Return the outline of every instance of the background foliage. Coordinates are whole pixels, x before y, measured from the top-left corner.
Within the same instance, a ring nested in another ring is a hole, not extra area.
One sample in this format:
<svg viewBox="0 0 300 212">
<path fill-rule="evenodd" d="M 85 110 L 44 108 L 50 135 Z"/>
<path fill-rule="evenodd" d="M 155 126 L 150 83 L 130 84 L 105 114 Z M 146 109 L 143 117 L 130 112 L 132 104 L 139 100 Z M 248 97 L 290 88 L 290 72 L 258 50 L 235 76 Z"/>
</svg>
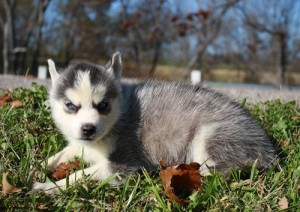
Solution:
<svg viewBox="0 0 300 212">
<path fill-rule="evenodd" d="M 299 50 L 300 46 L 299 21 L 300 2 L 296 0 L 255 0 L 251 1 L 243 0 L 189 0 L 185 1 L 171 0 L 105 0 L 101 1 L 91 0 L 86 1 L 80 0 L 1 0 L 0 9 L 0 32 L 2 55 L 0 60 L 3 65 L 0 69 L 3 73 L 36 74 L 38 65 L 43 64 L 50 57 L 56 61 L 60 67 L 64 67 L 74 60 L 85 59 L 95 62 L 108 59 L 114 51 L 120 50 L 127 64 L 124 68 L 125 73 L 130 76 L 154 76 L 163 69 L 157 66 L 163 64 L 169 67 L 168 75 L 176 74 L 175 67 L 181 67 L 178 79 L 186 79 L 192 69 L 201 69 L 207 79 L 215 79 L 213 70 L 217 69 L 227 73 L 226 70 L 240 70 L 235 74 L 237 78 L 242 75 L 241 81 L 263 82 L 274 83 L 281 85 L 294 85 L 300 83 L 299 76 L 294 74 L 299 72 Z M 272 74 L 267 76 L 262 81 L 262 75 L 266 73 Z"/>
</svg>

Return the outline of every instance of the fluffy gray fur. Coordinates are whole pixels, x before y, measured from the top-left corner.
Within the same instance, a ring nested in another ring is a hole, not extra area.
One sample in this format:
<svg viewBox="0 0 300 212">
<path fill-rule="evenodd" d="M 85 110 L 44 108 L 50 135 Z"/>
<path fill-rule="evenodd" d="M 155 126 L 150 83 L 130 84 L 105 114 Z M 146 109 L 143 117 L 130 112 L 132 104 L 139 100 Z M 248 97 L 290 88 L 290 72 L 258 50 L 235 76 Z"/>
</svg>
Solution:
<svg viewBox="0 0 300 212">
<path fill-rule="evenodd" d="M 228 168 L 241 168 L 253 164 L 257 159 L 258 167 L 265 167 L 269 165 L 274 158 L 275 152 L 271 141 L 267 133 L 242 106 L 225 96 L 207 88 L 171 82 L 149 81 L 139 81 L 132 83 L 121 82 L 123 100 L 121 106 L 123 112 L 111 133 L 115 135 L 117 139 L 115 152 L 111 155 L 110 159 L 117 164 L 124 164 L 128 166 L 144 167 L 147 169 L 153 169 L 158 165 L 160 160 L 165 160 L 168 164 L 192 162 L 195 160 L 190 152 L 198 150 L 192 149 L 190 144 L 198 130 L 203 126 L 212 125 L 217 126 L 216 130 L 207 138 L 206 145 L 206 149 L 209 155 L 207 159 L 211 159 L 216 163 L 215 167 L 217 171 L 226 172 Z"/>
</svg>

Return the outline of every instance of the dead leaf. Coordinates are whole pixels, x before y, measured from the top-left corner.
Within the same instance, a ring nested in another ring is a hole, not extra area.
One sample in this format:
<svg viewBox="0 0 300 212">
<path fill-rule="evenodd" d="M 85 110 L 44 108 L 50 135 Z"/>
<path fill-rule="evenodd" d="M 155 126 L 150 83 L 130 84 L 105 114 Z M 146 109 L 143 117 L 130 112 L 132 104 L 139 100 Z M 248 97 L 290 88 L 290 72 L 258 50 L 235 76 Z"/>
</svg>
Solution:
<svg viewBox="0 0 300 212">
<path fill-rule="evenodd" d="M 19 100 L 18 99 L 12 100 L 9 94 L 9 91 L 5 91 L 3 95 L 0 98 L 0 106 L 5 105 L 3 104 L 7 103 L 12 107 L 19 107 L 23 106 L 22 102 Z"/>
<path fill-rule="evenodd" d="M 17 99 L 15 100 L 14 100 L 9 103 L 11 107 L 22 107 L 23 105 L 21 101 Z"/>
<path fill-rule="evenodd" d="M 44 210 L 48 209 L 47 204 L 40 204 L 36 206 L 36 209 L 43 210 Z"/>
<path fill-rule="evenodd" d="M 281 210 L 289 208 L 288 207 L 288 201 L 286 197 L 282 197 L 284 198 L 280 198 L 278 202 L 278 209 Z"/>
<path fill-rule="evenodd" d="M 8 173 L 3 173 L 2 178 L 2 191 L 3 195 L 6 195 L 10 193 L 20 192 L 23 189 L 19 188 L 18 188 L 12 185 L 8 182 L 7 177 Z"/>
<path fill-rule="evenodd" d="M 281 142 L 279 143 L 282 148 L 287 147 L 289 144 L 289 140 L 281 140 L 283 141 L 279 141 Z"/>
<path fill-rule="evenodd" d="M 73 171 L 77 169 L 81 161 L 77 160 L 76 161 L 68 163 L 61 163 L 59 164 L 54 172 L 50 174 L 50 177 L 56 180 L 59 180 L 65 178 L 69 175 L 70 175 L 71 171 Z"/>
<path fill-rule="evenodd" d="M 294 116 L 290 118 L 293 120 L 300 120 L 300 116 Z"/>
<path fill-rule="evenodd" d="M 200 165 L 197 163 L 191 163 L 190 165 L 186 164 L 181 164 L 177 166 L 168 167 L 165 161 L 160 161 L 162 169 L 160 172 L 161 180 L 162 178 L 163 185 L 169 196 L 172 199 L 179 203 L 189 203 L 189 200 L 186 198 L 189 196 L 195 191 L 202 189 L 201 181 L 201 177 L 199 171 Z"/>
<path fill-rule="evenodd" d="M 0 98 L 0 106 L 1 106 L 5 103 L 11 100 L 9 95 L 9 91 L 4 91 L 4 93 Z"/>
</svg>

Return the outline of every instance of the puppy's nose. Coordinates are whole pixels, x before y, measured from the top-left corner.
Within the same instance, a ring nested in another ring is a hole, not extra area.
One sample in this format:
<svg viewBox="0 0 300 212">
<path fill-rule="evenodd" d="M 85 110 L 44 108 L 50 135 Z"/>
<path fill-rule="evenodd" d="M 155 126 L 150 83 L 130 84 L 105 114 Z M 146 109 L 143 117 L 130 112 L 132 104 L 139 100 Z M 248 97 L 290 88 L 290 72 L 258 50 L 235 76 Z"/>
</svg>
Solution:
<svg viewBox="0 0 300 212">
<path fill-rule="evenodd" d="M 96 131 L 96 127 L 92 124 L 84 124 L 83 126 L 82 124 L 81 131 L 83 136 L 88 137 L 92 136 Z"/>
</svg>

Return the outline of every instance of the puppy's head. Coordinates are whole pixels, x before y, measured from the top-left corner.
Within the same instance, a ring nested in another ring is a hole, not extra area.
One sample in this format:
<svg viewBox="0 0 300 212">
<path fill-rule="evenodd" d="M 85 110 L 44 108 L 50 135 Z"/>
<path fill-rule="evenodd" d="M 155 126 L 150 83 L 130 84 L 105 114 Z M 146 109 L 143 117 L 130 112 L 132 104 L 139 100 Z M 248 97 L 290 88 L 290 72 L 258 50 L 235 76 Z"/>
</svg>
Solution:
<svg viewBox="0 0 300 212">
<path fill-rule="evenodd" d="M 119 118 L 120 112 L 121 90 L 120 86 L 121 68 L 121 57 L 119 51 L 113 55 L 113 56 L 109 64 L 105 66 L 100 66 L 85 62 L 76 64 L 68 67 L 63 72 L 58 73 L 52 60 L 48 60 L 49 69 L 52 82 L 52 90 L 51 88 L 49 99 L 52 110 L 52 114 L 57 125 L 69 141 L 94 141 L 102 137 L 109 131 Z"/>
</svg>

